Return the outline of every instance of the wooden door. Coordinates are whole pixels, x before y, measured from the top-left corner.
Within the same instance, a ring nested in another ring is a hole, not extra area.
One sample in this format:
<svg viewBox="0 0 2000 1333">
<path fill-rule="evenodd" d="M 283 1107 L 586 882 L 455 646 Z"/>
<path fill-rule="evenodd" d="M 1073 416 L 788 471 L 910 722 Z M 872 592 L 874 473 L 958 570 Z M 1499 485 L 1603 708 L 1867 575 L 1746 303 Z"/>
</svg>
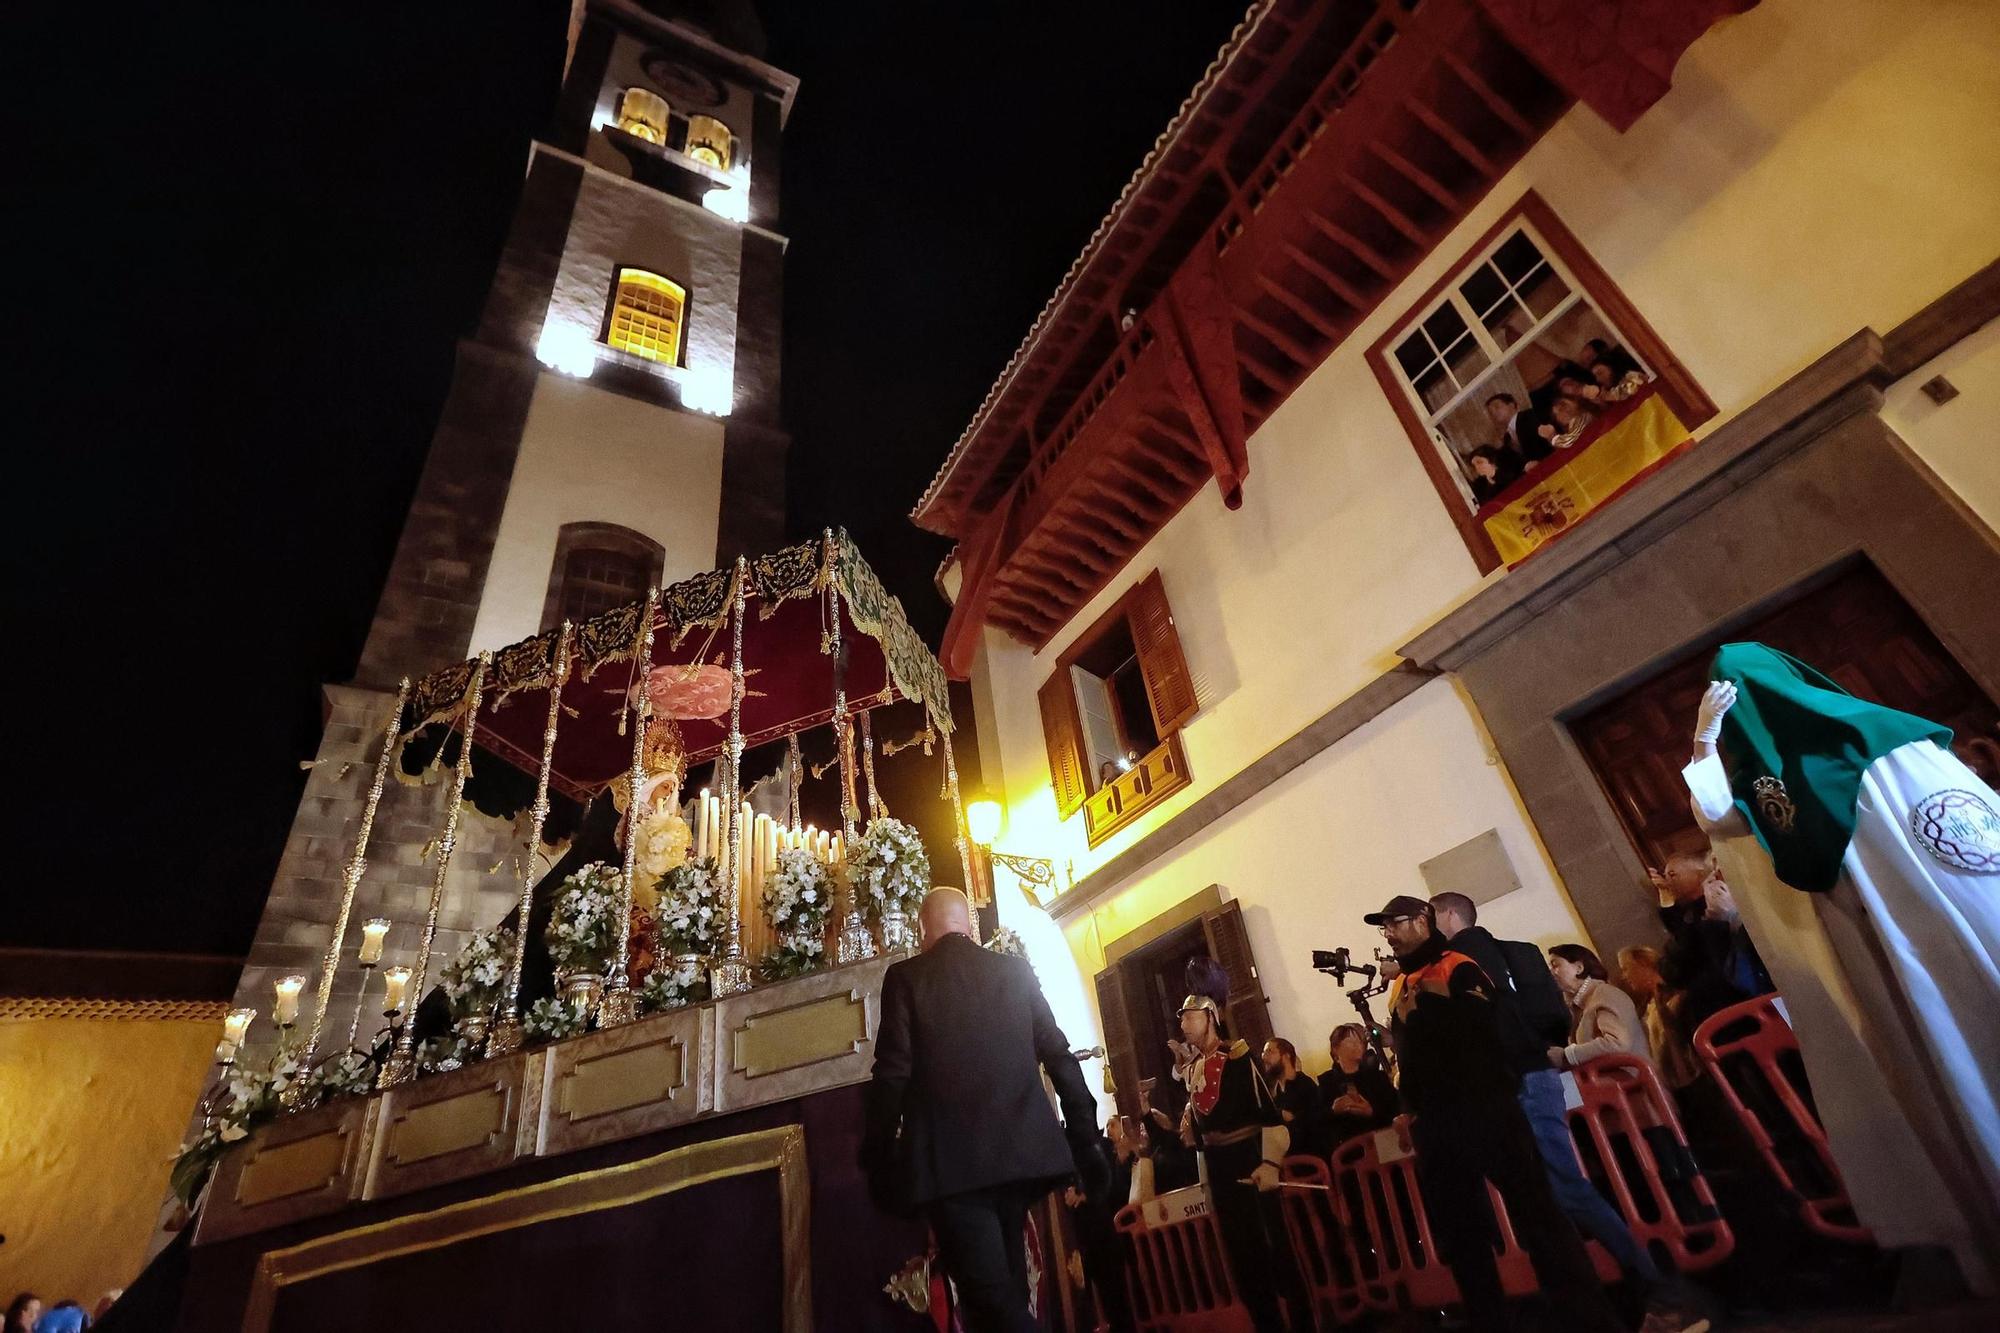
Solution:
<svg viewBox="0 0 2000 1333">
<path fill-rule="evenodd" d="M 2000 711 L 1874 567 L 1863 563 L 1753 624 L 1707 640 L 1649 680 L 1573 722 L 1572 733 L 1645 864 L 1659 869 L 1673 852 L 1700 849 L 1706 841 L 1694 822 L 1681 772 L 1690 757 L 1694 719 L 1714 650 L 1725 641 L 1758 641 L 1795 656 L 1829 676 L 1854 695 L 1951 726 L 1956 738 L 2000 740 Z"/>
</svg>

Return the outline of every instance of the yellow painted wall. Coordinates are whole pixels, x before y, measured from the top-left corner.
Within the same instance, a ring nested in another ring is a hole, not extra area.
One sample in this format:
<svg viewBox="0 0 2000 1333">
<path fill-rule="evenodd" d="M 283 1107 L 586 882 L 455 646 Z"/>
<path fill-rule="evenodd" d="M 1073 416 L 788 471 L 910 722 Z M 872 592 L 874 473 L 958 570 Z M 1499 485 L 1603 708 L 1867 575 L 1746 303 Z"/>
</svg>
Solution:
<svg viewBox="0 0 2000 1333">
<path fill-rule="evenodd" d="M 1861 328 L 1890 329 L 2000 254 L 2000 160 L 1983 128 L 2000 120 L 2000 5 L 1971 0 L 1768 0 L 1708 33 L 1679 65 L 1671 93 L 1622 136 L 1585 109 L 1572 110 L 1252 437 L 1243 508 L 1230 513 L 1207 487 L 1038 655 L 989 630 L 974 673 L 986 774 L 1009 808 L 1001 849 L 1052 856 L 1080 877 L 1117 855 L 1394 664 L 1396 646 L 1483 586 L 1363 353 L 1529 189 L 1540 191 L 1722 409 L 1710 431 Z M 1314 794 L 1304 807 L 1262 798 L 1136 877 L 1102 907 L 1094 929 L 1071 928 L 1086 972 L 1095 966 L 1093 938 L 1214 881 L 1244 902 L 1268 988 L 1280 1012 L 1317 1013 L 1319 980 L 1266 953 L 1357 940 L 1336 918 L 1360 899 L 1414 887 L 1415 864 L 1457 841 L 1439 839 L 1479 812 L 1465 836 L 1495 826 L 1533 892 L 1522 934 L 1537 939 L 1574 921 L 1556 878 L 1466 702 L 1449 696 L 1407 700 L 1380 722 L 1401 739 L 1374 747 L 1352 738 L 1304 782 Z M 1035 693 L 1073 637 L 1154 568 L 1162 574 L 1202 707 L 1183 735 L 1195 784 L 1096 849 L 1085 846 L 1082 817 L 1056 818 Z M 1913 382 L 1891 392 L 1890 421 L 1976 513 L 2000 512 L 1988 400 L 1998 391 L 1990 343 L 1973 340 L 1946 358 L 1966 380 L 1964 399 L 1938 410 L 1911 400 Z M 1300 912 L 1301 882 L 1340 882 L 1314 923 Z M 1341 864 L 1368 866 L 1373 888 L 1350 894 Z M 1210 867 L 1201 848 L 1226 846 L 1227 869 Z M 1380 790 L 1404 793 L 1407 805 L 1381 808 Z"/>
<path fill-rule="evenodd" d="M 219 1029 L 214 1022 L 188 1020 L 134 1021 L 67 1019 L 0 1020 L 0 1229 L 8 1238 L 0 1250 L 0 1292 L 35 1291 L 48 1302 L 72 1297 L 90 1309 L 106 1289 L 128 1285 L 141 1269 L 168 1184 L 169 1161 L 178 1149 L 211 1062 Z"/>
</svg>

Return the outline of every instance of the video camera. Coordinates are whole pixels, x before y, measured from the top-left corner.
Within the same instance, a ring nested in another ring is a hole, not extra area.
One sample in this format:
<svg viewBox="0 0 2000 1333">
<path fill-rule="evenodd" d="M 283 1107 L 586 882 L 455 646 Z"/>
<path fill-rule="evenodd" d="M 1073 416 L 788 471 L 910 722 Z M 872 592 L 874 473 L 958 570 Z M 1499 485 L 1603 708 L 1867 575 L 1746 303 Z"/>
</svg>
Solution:
<svg viewBox="0 0 2000 1333">
<path fill-rule="evenodd" d="M 1377 968 L 1370 964 L 1356 964 L 1351 958 L 1351 950 L 1344 946 L 1331 951 L 1312 950 L 1312 964 L 1315 969 L 1331 975 L 1337 984 L 1344 984 L 1348 975 L 1352 973 L 1373 980 L 1377 977 Z"/>
</svg>

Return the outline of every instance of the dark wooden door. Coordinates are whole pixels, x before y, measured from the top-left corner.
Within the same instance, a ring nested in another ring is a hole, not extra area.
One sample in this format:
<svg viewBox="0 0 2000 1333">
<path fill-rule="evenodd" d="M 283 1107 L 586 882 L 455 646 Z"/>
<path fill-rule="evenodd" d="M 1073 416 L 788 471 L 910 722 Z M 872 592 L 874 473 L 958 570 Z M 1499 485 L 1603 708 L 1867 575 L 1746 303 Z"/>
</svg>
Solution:
<svg viewBox="0 0 2000 1333">
<path fill-rule="evenodd" d="M 2000 742 L 2000 711 L 1876 569 L 1865 562 L 1755 623 L 1704 642 L 1656 676 L 1571 723 L 1574 735 L 1645 864 L 1659 869 L 1673 852 L 1700 849 L 1706 843 L 1693 819 L 1680 772 L 1689 759 L 1696 707 L 1707 682 L 1707 667 L 1720 642 L 1752 640 L 1766 643 L 1815 667 L 1855 695 L 1949 725 L 1962 745 L 1980 737 Z"/>
</svg>

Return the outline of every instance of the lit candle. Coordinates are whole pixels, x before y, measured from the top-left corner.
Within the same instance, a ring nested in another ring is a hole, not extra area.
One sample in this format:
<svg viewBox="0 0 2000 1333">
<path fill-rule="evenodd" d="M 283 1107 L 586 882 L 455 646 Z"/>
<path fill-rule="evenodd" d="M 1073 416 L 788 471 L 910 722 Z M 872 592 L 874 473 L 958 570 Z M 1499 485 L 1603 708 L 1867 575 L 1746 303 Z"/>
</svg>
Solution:
<svg viewBox="0 0 2000 1333">
<path fill-rule="evenodd" d="M 738 815 L 737 837 L 738 843 L 738 856 L 742 869 L 738 879 L 747 886 L 754 879 L 754 810 L 747 801 L 742 803 Z"/>
<path fill-rule="evenodd" d="M 399 1013 L 404 1006 L 412 971 L 408 967 L 399 965 L 384 970 L 384 1012 L 391 1014 Z"/>
<path fill-rule="evenodd" d="M 273 1020 L 279 1027 L 287 1027 L 293 1024 L 298 1017 L 299 997 L 307 979 L 302 975 L 294 974 L 278 979 L 274 985 L 275 997 Z"/>
<path fill-rule="evenodd" d="M 254 1008 L 238 1008 L 229 1012 L 224 1019 L 224 1035 L 216 1049 L 216 1060 L 224 1062 L 232 1061 L 238 1049 L 244 1042 L 257 1013 Z"/>
<path fill-rule="evenodd" d="M 708 822 L 708 809 L 710 801 L 710 791 L 705 788 L 701 790 L 695 806 L 695 857 L 697 861 L 705 859 L 709 851 Z"/>
<path fill-rule="evenodd" d="M 710 797 L 707 803 L 707 818 L 709 850 L 709 856 L 720 865 L 726 854 L 725 831 L 723 812 L 723 805 L 718 794 Z"/>
<path fill-rule="evenodd" d="M 836 834 L 832 836 L 829 851 L 829 864 L 836 867 L 844 863 L 844 845 L 842 835 Z"/>
<path fill-rule="evenodd" d="M 365 966 L 378 964 L 383 954 L 384 942 L 391 923 L 387 918 L 374 918 L 362 923 L 362 941 L 359 952 L 358 961 Z"/>
</svg>

